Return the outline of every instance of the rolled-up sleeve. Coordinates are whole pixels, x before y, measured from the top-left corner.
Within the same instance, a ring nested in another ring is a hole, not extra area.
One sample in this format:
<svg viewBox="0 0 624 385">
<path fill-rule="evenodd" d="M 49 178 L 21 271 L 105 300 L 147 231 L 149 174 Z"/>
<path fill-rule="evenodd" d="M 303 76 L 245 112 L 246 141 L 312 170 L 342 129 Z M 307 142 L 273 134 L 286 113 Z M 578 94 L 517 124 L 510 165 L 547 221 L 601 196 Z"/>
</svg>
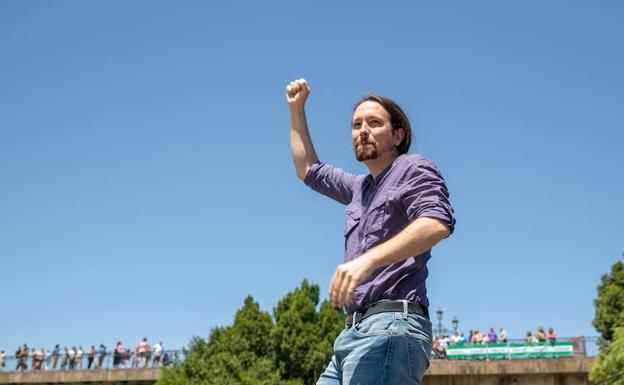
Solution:
<svg viewBox="0 0 624 385">
<path fill-rule="evenodd" d="M 315 162 L 309 169 L 304 179 L 305 184 L 314 190 L 343 204 L 349 204 L 353 197 L 353 188 L 355 181 L 355 175 L 348 173 L 337 167 L 326 164 L 322 162 Z"/>
<path fill-rule="evenodd" d="M 428 217 L 435 218 L 443 222 L 449 229 L 452 234 L 456 223 L 454 212 L 449 200 L 449 193 L 444 180 L 434 163 L 426 159 L 422 159 L 408 170 L 407 177 L 407 183 L 403 184 L 402 201 L 410 221 L 420 217 Z"/>
</svg>

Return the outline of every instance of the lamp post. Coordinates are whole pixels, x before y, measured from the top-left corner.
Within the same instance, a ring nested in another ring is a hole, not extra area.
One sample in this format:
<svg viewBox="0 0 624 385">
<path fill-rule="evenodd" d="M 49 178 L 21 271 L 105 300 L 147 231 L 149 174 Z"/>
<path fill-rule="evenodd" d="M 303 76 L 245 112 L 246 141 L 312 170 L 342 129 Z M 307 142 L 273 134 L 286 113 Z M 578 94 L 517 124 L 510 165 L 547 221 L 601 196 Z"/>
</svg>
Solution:
<svg viewBox="0 0 624 385">
<path fill-rule="evenodd" d="M 437 308 L 439 309 L 436 311 L 437 320 L 438 320 L 437 334 L 439 337 L 443 333 L 442 324 L 443 311 L 441 308 Z"/>
<path fill-rule="evenodd" d="M 454 332 L 455 335 L 459 334 L 457 333 L 458 325 L 459 321 L 456 316 L 455 316 L 452 321 L 452 325 Z"/>
</svg>

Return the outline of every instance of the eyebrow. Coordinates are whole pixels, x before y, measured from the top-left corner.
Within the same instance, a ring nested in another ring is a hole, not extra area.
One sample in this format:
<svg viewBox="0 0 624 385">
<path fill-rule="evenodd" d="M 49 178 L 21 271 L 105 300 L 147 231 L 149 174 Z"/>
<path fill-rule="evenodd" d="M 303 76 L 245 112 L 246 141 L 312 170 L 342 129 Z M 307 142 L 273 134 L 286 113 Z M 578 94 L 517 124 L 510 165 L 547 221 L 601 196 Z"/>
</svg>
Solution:
<svg viewBox="0 0 624 385">
<path fill-rule="evenodd" d="M 367 118 L 371 118 L 381 120 L 385 120 L 384 118 L 378 115 L 374 114 L 371 116 L 367 116 Z M 362 119 L 361 117 L 357 117 L 357 118 L 352 119 L 352 123 Z"/>
</svg>

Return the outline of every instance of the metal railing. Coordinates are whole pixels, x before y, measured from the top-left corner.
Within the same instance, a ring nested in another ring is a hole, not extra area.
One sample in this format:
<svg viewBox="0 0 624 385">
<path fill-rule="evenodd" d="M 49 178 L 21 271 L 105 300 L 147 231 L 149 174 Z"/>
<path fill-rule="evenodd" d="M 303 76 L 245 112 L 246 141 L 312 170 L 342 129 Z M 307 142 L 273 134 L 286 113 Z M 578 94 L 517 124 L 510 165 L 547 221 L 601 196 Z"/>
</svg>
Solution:
<svg viewBox="0 0 624 385">
<path fill-rule="evenodd" d="M 573 343 L 573 356 L 578 357 L 578 356 L 595 357 L 598 353 L 599 348 L 598 344 L 599 338 L 598 336 L 581 336 L 577 337 L 559 338 L 556 341 L 569 341 Z M 433 351 L 431 359 L 439 359 L 446 360 L 445 352 Z M 515 343 L 521 343 L 526 342 L 522 339 L 508 339 L 506 342 L 508 348 Z M 467 347 L 475 347 L 480 346 L 487 347 L 487 344 L 474 344 L 468 343 L 463 345 Z"/>
<path fill-rule="evenodd" d="M 32 356 L 27 357 L 20 362 L 15 355 L 6 356 L 4 362 L 0 362 L 0 371 L 33 370 L 53 370 L 57 371 L 72 370 L 131 369 L 164 367 L 184 360 L 184 350 L 165 350 L 158 360 L 153 354 L 149 356 L 138 356 L 134 354 L 123 354 L 116 359 L 112 352 L 108 352 L 104 355 L 97 353 L 91 358 L 85 353 L 80 359 L 74 357 L 72 363 L 68 355 L 65 359 L 63 352 L 55 359 L 51 354 L 42 360 Z M 580 336 L 582 337 L 564 338 L 558 339 L 558 341 L 572 341 L 574 345 L 574 356 L 584 356 L 593 357 L 597 355 L 599 348 L 598 343 L 599 337 L 595 336 Z M 520 339 L 508 339 L 507 345 L 524 341 Z M 432 359 L 447 359 L 442 355 L 432 354 Z M 465 346 L 475 346 L 470 343 Z"/>
<path fill-rule="evenodd" d="M 39 359 L 35 356 L 30 355 L 27 357 L 20 359 L 14 355 L 6 356 L 4 362 L 0 362 L 0 371 L 17 371 L 21 370 L 34 371 L 40 370 L 47 371 L 92 370 L 125 369 L 156 368 L 169 366 L 176 362 L 184 360 L 184 350 L 166 350 L 157 358 L 154 354 L 143 356 L 138 356 L 135 354 L 123 354 L 116 356 L 111 352 L 103 354 L 96 353 L 92 358 L 85 354 L 80 358 L 65 356 L 63 351 L 56 359 L 51 354 L 43 359 Z"/>
</svg>

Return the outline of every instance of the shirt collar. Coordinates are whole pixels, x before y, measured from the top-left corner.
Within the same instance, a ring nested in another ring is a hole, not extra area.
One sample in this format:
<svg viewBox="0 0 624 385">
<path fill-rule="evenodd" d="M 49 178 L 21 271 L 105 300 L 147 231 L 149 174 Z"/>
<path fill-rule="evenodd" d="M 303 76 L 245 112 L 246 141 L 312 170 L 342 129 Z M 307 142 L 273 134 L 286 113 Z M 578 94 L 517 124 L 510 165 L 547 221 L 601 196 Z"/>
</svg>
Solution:
<svg viewBox="0 0 624 385">
<path fill-rule="evenodd" d="M 368 174 L 367 178 L 374 186 L 378 186 L 381 182 L 385 176 L 397 161 L 400 158 L 404 156 L 404 154 L 401 154 L 392 161 L 375 179 L 372 175 L 373 174 Z"/>
</svg>

